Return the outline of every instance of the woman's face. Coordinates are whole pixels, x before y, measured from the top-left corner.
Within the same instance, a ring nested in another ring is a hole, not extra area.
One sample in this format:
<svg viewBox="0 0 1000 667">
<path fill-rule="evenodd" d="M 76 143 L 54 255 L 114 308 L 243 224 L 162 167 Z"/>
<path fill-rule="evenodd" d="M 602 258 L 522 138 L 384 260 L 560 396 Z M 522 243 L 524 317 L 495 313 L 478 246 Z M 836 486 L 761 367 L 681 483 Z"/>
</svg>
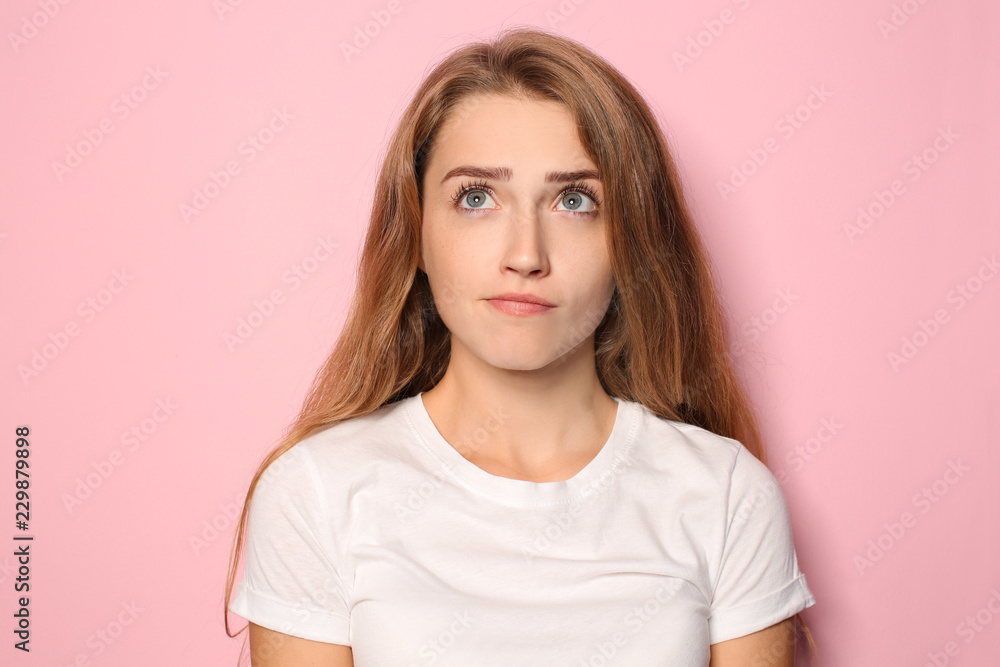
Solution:
<svg viewBox="0 0 1000 667">
<path fill-rule="evenodd" d="M 466 97 L 439 130 L 424 176 L 420 268 L 427 274 L 437 309 L 452 336 L 452 357 L 467 351 L 495 367 L 516 370 L 540 369 L 574 349 L 593 355 L 592 335 L 606 312 L 615 287 L 607 246 L 604 216 L 598 204 L 604 197 L 601 181 L 578 136 L 576 123 L 568 108 L 553 101 L 523 101 L 504 96 Z M 524 305 L 492 298 L 507 293 L 531 294 L 554 305 L 539 312 L 527 312 Z M 591 189 L 594 195 L 566 188 L 573 184 Z"/>
</svg>

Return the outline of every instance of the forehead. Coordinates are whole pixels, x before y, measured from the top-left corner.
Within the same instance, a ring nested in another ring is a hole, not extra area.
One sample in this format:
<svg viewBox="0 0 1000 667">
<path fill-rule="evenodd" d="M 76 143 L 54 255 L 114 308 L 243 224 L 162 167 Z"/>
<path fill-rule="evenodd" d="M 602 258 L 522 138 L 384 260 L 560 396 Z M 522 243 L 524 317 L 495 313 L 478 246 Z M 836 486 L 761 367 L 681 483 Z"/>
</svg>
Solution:
<svg viewBox="0 0 1000 667">
<path fill-rule="evenodd" d="M 439 169 L 448 169 L 448 164 L 458 162 L 479 162 L 490 164 L 500 161 L 515 163 L 520 159 L 534 161 L 540 160 L 557 161 L 561 167 L 593 166 L 580 139 L 578 124 L 571 110 L 566 105 L 550 100 L 530 100 L 498 95 L 478 95 L 464 98 L 452 110 L 438 132 L 431 161 Z"/>
</svg>

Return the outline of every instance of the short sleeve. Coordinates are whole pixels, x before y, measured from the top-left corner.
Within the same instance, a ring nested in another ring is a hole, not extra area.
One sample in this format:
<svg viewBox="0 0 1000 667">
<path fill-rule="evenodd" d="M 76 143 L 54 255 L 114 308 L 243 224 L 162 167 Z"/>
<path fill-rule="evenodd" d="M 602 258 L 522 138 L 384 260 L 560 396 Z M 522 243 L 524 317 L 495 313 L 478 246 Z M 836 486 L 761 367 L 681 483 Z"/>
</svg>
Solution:
<svg viewBox="0 0 1000 667">
<path fill-rule="evenodd" d="M 714 586 L 709 623 L 710 644 L 716 643 L 759 631 L 792 616 L 816 603 L 797 564 L 786 503 L 781 490 L 770 470 L 741 445 L 731 475 L 726 518 L 727 526 Z"/>
<path fill-rule="evenodd" d="M 330 529 L 332 522 L 323 518 L 329 511 L 313 458 L 304 447 L 294 446 L 272 463 L 261 476 L 251 499 L 246 532 L 246 552 L 243 579 L 229 608 L 234 613 L 258 625 L 287 634 L 316 641 L 350 645 L 348 595 L 338 570 L 338 548 Z"/>
</svg>

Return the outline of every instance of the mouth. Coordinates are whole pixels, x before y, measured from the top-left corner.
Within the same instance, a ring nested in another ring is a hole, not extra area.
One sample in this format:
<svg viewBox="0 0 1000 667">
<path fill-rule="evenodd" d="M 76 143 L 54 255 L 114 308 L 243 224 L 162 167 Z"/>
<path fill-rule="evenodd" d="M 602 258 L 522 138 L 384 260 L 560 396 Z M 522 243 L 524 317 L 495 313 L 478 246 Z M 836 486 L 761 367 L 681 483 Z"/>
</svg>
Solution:
<svg viewBox="0 0 1000 667">
<path fill-rule="evenodd" d="M 486 299 L 493 307 L 504 314 L 523 317 L 545 313 L 553 309 L 555 305 L 540 297 L 530 294 L 513 294 L 508 293 Z"/>
<path fill-rule="evenodd" d="M 539 296 L 529 293 L 505 293 L 489 297 L 488 300 L 492 301 L 496 300 L 514 302 L 533 304 L 539 305 L 551 308 L 556 305 Z"/>
</svg>

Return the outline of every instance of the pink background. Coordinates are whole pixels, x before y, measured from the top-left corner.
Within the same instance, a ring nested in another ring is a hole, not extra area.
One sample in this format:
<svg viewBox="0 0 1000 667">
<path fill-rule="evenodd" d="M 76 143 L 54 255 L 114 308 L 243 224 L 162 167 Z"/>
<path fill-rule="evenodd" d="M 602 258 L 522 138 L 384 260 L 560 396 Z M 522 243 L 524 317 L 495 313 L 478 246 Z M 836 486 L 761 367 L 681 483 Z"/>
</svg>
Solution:
<svg viewBox="0 0 1000 667">
<path fill-rule="evenodd" d="M 222 627 L 223 589 L 235 512 L 254 468 L 290 419 L 342 325 L 379 163 L 391 129 L 422 77 L 449 49 L 507 26 L 535 24 L 579 39 L 618 66 L 648 98 L 667 131 L 737 331 L 739 358 L 764 422 L 772 469 L 784 482 L 800 564 L 818 601 L 806 614 L 820 647 L 820 666 L 993 665 L 1000 650 L 1000 464 L 997 453 L 1000 214 L 996 193 L 1000 173 L 998 8 L 991 2 L 727 0 L 669 2 L 392 2 L 318 3 L 209 0 L 177 2 L 10 0 L 3 5 L 0 302 L 4 316 L 0 392 L 1 480 L 0 663 L 35 665 L 231 665 L 244 639 L 227 639 Z M 31 426 L 31 654 L 14 650 L 14 429 Z M 180 207 L 195 205 L 195 190 L 211 196 L 186 220 Z M 248 316 L 255 324 L 238 343 L 226 342 Z M 347 58 L 342 46 L 357 39 L 364 46 Z M 734 190 L 723 197 L 718 183 L 734 178 Z"/>
</svg>

